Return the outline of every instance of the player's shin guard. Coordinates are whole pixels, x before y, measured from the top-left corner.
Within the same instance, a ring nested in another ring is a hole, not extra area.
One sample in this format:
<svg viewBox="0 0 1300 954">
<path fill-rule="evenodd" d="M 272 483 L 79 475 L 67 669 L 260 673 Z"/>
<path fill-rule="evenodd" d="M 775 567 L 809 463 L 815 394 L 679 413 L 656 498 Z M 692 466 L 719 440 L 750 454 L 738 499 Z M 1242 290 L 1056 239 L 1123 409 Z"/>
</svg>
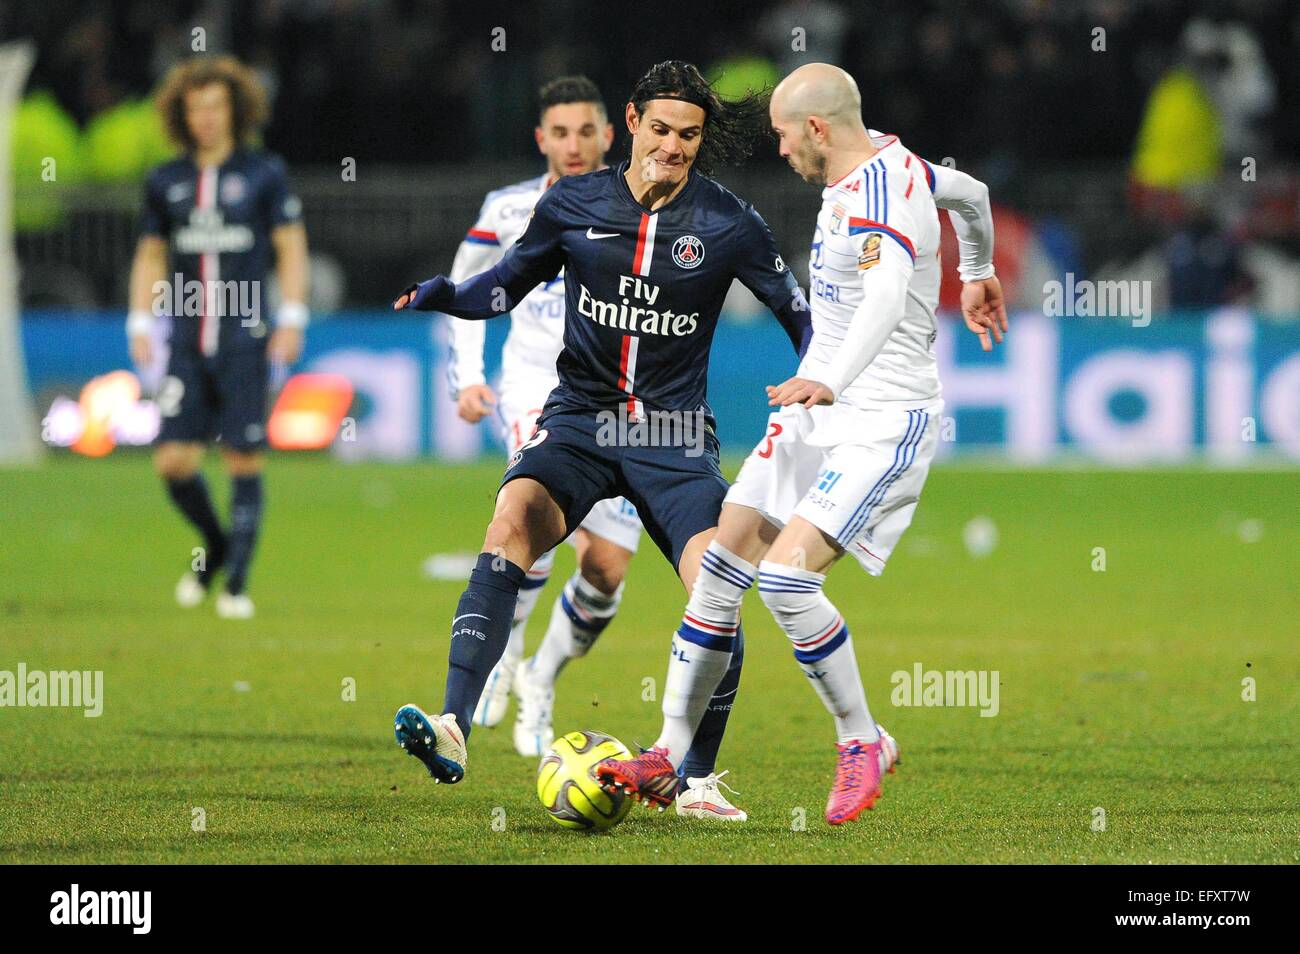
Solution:
<svg viewBox="0 0 1300 954">
<path fill-rule="evenodd" d="M 738 625 L 730 662 L 721 682 L 711 698 L 692 740 L 691 745 L 679 769 L 683 788 L 687 778 L 704 778 L 715 772 L 718 753 L 738 691 L 744 652 L 743 628 Z"/>
<path fill-rule="evenodd" d="M 756 568 L 714 541 L 703 555 L 700 570 L 680 626 L 674 637 L 663 701 L 664 728 L 656 745 L 668 749 L 669 759 L 676 768 L 681 766 L 713 698 L 729 668 L 739 628 L 740 607 L 745 591 L 754 583 Z"/>
<path fill-rule="evenodd" d="M 226 590 L 232 594 L 239 594 L 244 591 L 261 520 L 263 505 L 263 487 L 261 474 L 235 476 L 232 481 L 231 526 L 229 538 Z"/>
<path fill-rule="evenodd" d="M 616 614 L 622 597 L 623 585 L 619 585 L 613 594 L 604 593 L 586 580 L 579 571 L 575 571 L 556 600 L 545 636 L 530 666 L 529 677 L 536 685 L 552 686 L 563 667 L 569 660 L 586 654 Z"/>
<path fill-rule="evenodd" d="M 206 552 L 203 566 L 199 572 L 200 578 L 205 581 L 224 562 L 226 555 L 227 539 L 213 507 L 206 483 L 201 473 L 196 473 L 186 478 L 166 480 L 169 496 L 182 514 L 202 535 Z"/>
<path fill-rule="evenodd" d="M 764 560 L 760 565 L 759 588 L 763 600 L 792 643 L 796 660 L 835 721 L 838 741 L 861 740 L 870 743 L 879 738 L 875 723 L 870 715 L 849 632 L 844 619 L 822 592 L 825 575 Z"/>
<path fill-rule="evenodd" d="M 519 589 L 508 642 L 503 658 L 517 663 L 524 657 L 524 638 L 527 622 L 536 606 L 553 569 L 555 551 L 551 550 L 541 556 L 526 573 L 525 578 Z"/>
<path fill-rule="evenodd" d="M 471 727 L 471 715 L 481 696 L 489 674 L 503 654 L 508 642 L 518 593 L 526 575 L 524 570 L 502 557 L 481 553 L 453 617 L 443 713 L 455 713 L 460 730 L 468 737 Z"/>
</svg>

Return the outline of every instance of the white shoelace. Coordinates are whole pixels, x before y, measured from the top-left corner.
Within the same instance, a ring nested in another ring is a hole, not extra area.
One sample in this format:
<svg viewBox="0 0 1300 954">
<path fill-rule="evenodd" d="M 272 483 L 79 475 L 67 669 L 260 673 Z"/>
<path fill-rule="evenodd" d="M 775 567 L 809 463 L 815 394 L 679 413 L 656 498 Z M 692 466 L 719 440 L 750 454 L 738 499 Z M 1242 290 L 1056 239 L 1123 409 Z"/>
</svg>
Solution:
<svg viewBox="0 0 1300 954">
<path fill-rule="evenodd" d="M 729 774 L 729 769 L 719 773 L 713 773 L 703 778 L 688 778 L 687 783 L 690 790 L 702 789 L 716 796 L 724 802 L 730 804 L 728 800 L 720 793 L 719 788 L 725 788 L 733 794 L 740 795 L 740 793 L 722 780 L 723 776 Z"/>
</svg>

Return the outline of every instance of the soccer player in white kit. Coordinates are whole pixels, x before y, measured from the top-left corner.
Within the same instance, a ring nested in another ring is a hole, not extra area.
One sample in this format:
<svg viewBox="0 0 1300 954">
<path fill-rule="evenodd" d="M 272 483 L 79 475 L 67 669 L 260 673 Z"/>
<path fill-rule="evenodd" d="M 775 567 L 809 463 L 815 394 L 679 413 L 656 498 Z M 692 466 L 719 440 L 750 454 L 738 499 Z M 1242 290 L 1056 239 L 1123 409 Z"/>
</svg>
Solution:
<svg viewBox="0 0 1300 954">
<path fill-rule="evenodd" d="M 988 351 L 1007 328 L 1001 290 L 992 268 L 993 234 L 987 187 L 961 172 L 925 163 L 896 138 L 865 129 L 857 87 L 850 74 L 827 64 L 810 64 L 791 73 L 773 92 L 770 113 L 782 156 L 805 179 L 826 185 L 809 259 L 813 338 L 796 376 L 766 392 L 777 409 L 726 497 L 716 537 L 709 546 L 683 619 L 707 619 L 718 625 L 738 619 L 744 593 L 756 580 L 763 600 L 791 641 L 797 662 L 836 721 L 838 768 L 825 815 L 831 825 L 851 820 L 875 803 L 883 772 L 894 770 L 899 748 L 870 715 L 846 622 L 822 592 L 826 571 L 847 552 L 871 575 L 879 575 L 915 510 L 936 447 L 943 404 L 933 349 L 940 282 L 938 205 L 948 209 L 960 243 L 963 318 Z M 682 664 L 675 644 L 664 697 L 678 699 L 653 750 L 679 760 L 694 731 L 693 722 L 726 664 L 697 648 L 689 666 Z"/>
<path fill-rule="evenodd" d="M 505 717 L 512 689 L 519 703 L 513 742 L 520 755 L 539 758 L 553 742 L 552 715 L 556 677 L 568 660 L 585 654 L 617 612 L 627 567 L 640 541 L 642 527 L 633 505 L 621 497 L 599 502 L 570 539 L 577 551 L 578 567 L 555 600 L 547 632 L 535 656 L 523 661 L 525 627 L 551 573 L 555 551 L 543 555 L 529 570 L 519 593 L 507 650 L 491 674 L 473 718 L 476 725 L 495 726 Z M 563 275 L 536 288 L 510 313 L 510 330 L 503 349 L 500 401 L 484 377 L 483 349 L 486 323 L 449 318 L 454 356 L 449 370 L 460 418 L 474 424 L 495 411 L 510 456 L 528 442 L 549 393 L 557 385 L 556 359 L 562 348 L 565 306 Z M 534 135 L 540 152 L 547 157 L 548 170 L 541 176 L 488 193 L 477 219 L 459 248 L 449 277 L 456 282 L 490 269 L 524 232 L 538 199 L 560 176 L 585 174 L 602 167 L 614 136 L 598 88 L 586 77 L 564 77 L 546 84 L 539 93 L 541 116 Z"/>
</svg>

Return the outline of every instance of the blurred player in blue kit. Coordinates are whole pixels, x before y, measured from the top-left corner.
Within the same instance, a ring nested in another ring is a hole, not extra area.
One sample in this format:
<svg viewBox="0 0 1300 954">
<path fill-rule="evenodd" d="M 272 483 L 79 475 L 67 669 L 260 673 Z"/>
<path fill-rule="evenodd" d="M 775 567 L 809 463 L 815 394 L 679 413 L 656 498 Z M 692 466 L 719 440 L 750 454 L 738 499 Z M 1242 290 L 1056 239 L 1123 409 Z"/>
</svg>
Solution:
<svg viewBox="0 0 1300 954">
<path fill-rule="evenodd" d="M 166 77 L 156 100 L 169 133 L 183 154 L 153 169 L 147 178 L 139 240 L 131 270 L 127 330 L 133 362 L 143 371 L 155 363 L 155 321 L 169 317 L 171 325 L 166 370 L 155 395 L 162 421 L 154 452 L 154 464 L 178 510 L 202 537 L 203 549 L 176 586 L 175 597 L 184 608 L 201 604 L 221 572 L 225 580 L 216 600 L 217 614 L 225 618 L 248 619 L 255 611 L 246 586 L 263 510 L 262 487 L 270 366 L 289 366 L 300 356 L 307 319 L 307 245 L 299 199 L 291 192 L 283 160 L 253 145 L 267 114 L 266 95 L 251 70 L 230 57 L 197 57 L 178 64 Z M 222 526 L 199 468 L 207 444 L 218 440 L 232 484 L 229 528 Z M 273 322 L 265 315 L 265 283 L 273 258 L 282 298 Z"/>
</svg>

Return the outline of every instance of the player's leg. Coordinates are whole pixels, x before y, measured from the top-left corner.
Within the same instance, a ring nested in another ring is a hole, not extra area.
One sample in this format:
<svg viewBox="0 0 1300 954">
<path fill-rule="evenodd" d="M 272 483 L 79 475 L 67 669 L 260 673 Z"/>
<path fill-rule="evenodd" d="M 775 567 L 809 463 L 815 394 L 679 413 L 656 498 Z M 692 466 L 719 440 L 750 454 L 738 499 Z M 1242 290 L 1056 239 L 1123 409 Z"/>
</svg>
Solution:
<svg viewBox="0 0 1300 954">
<path fill-rule="evenodd" d="M 201 535 L 204 544 L 192 557 L 190 567 L 177 584 L 175 593 L 178 604 L 187 608 L 195 606 L 203 600 L 215 576 L 225 559 L 227 539 L 212 503 L 206 481 L 199 469 L 205 449 L 204 444 L 197 442 L 167 441 L 156 446 L 153 456 L 154 469 L 165 483 L 170 499 L 182 515 Z"/>
<path fill-rule="evenodd" d="M 214 372 L 215 385 L 219 400 L 218 425 L 224 465 L 231 482 L 230 527 L 225 573 L 226 580 L 215 607 L 222 618 L 245 619 L 253 616 L 254 606 L 246 591 L 254 553 L 260 530 L 264 506 L 263 472 L 269 380 L 269 370 L 264 346 L 248 349 L 226 351 L 218 357 Z"/>
<path fill-rule="evenodd" d="M 618 542 L 597 534 L 597 528 L 615 537 L 601 522 L 591 520 L 602 510 L 618 503 L 607 500 L 597 504 L 582 526 L 572 536 L 578 556 L 578 566 L 555 601 L 546 633 L 537 653 L 520 666 L 515 676 L 514 690 L 519 706 L 513 734 L 516 751 L 525 757 L 540 757 L 554 739 L 552 720 L 556 679 L 567 662 L 586 654 L 616 614 L 622 595 L 623 581 L 640 533 L 639 520 L 630 541 L 624 533 Z"/>
<path fill-rule="evenodd" d="M 178 603 L 185 607 L 197 606 L 203 599 L 226 557 L 227 538 L 213 505 L 207 484 L 200 470 L 205 445 L 213 435 L 213 408 L 215 401 L 210 379 L 201 358 L 178 348 L 171 352 L 166 373 L 159 385 L 155 400 L 160 412 L 160 430 L 153 454 L 154 469 L 165 483 L 170 499 L 186 520 L 200 533 L 203 543 L 202 550 L 191 558 L 190 567 L 177 584 L 175 593 Z"/>
<path fill-rule="evenodd" d="M 837 772 L 826 815 L 832 825 L 848 821 L 873 804 L 880 791 L 880 777 L 898 759 L 894 740 L 884 735 L 870 714 L 847 623 L 823 592 L 826 570 L 847 551 L 869 572 L 878 575 L 912 516 L 938 441 L 925 410 L 863 412 L 841 424 L 854 441 L 827 450 L 823 466 L 760 567 L 760 595 L 792 642 L 796 660 L 834 719 L 837 738 Z"/>
<path fill-rule="evenodd" d="M 254 552 L 260 531 L 264 502 L 263 477 L 264 455 L 257 451 L 248 451 L 222 446 L 223 462 L 231 483 L 230 525 L 226 565 L 226 581 L 217 600 L 217 613 L 224 618 L 245 619 L 253 615 L 254 607 L 246 589 Z"/>
<path fill-rule="evenodd" d="M 642 527 L 634 506 L 622 497 L 597 501 L 580 527 L 570 538 L 577 553 L 577 567 L 553 605 L 549 624 L 543 641 L 528 667 L 532 682 L 539 686 L 552 686 L 568 661 L 586 654 L 616 614 L 622 598 L 623 583 L 629 564 L 639 545 Z"/>
<path fill-rule="evenodd" d="M 542 428 L 515 454 L 505 476 L 475 569 L 452 619 L 448 669 L 442 715 L 430 717 L 412 704 L 398 710 L 395 729 L 399 746 L 422 760 L 436 781 L 457 782 L 463 777 L 471 715 L 492 669 L 498 663 L 508 641 L 518 594 L 527 568 L 579 525 L 595 501 L 610 496 L 614 479 L 612 463 L 597 441 L 594 416 L 559 411 L 544 420 Z"/>
<path fill-rule="evenodd" d="M 473 724 L 488 727 L 498 726 L 507 713 L 515 676 L 525 652 L 525 637 L 528 621 L 537 605 L 553 568 L 554 549 L 544 554 L 528 569 L 518 594 L 509 639 L 502 657 L 489 675 L 485 688 L 473 715 Z M 497 412 L 509 460 L 534 435 L 541 408 L 554 384 L 552 380 L 538 381 L 503 381 Z"/>
<path fill-rule="evenodd" d="M 844 554 L 834 539 L 797 514 L 785 527 L 760 565 L 759 591 L 766 605 L 793 645 L 796 661 L 834 720 L 839 757 L 835 782 L 825 814 L 832 825 L 853 819 L 863 810 L 871 808 L 879 794 L 881 736 L 869 711 L 849 631 L 843 617 L 822 591 L 828 569 Z"/>
</svg>

